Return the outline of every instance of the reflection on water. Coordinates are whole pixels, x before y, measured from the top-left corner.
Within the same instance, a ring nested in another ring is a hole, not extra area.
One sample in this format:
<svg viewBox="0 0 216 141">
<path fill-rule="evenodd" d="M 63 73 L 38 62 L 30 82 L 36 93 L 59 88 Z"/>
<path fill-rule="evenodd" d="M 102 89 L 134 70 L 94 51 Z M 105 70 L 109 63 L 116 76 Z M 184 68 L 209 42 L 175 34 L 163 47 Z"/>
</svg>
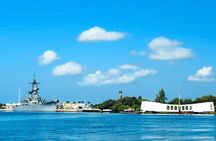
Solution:
<svg viewBox="0 0 216 141">
<path fill-rule="evenodd" d="M 19 140 L 81 140 L 79 141 L 88 140 L 92 140 L 96 141 L 103 140 L 129 140 L 127 141 L 136 140 L 145 140 L 149 141 L 160 140 L 179 140 L 192 141 L 190 140 L 199 141 L 212 141 L 216 140 L 216 116 L 207 116 L 185 115 L 142 115 L 120 114 L 113 114 L 91 113 L 21 113 L 17 113 L 13 112 L 7 113 L 2 112 L 0 115 L 0 140 L 6 140 L 10 141 Z"/>
</svg>

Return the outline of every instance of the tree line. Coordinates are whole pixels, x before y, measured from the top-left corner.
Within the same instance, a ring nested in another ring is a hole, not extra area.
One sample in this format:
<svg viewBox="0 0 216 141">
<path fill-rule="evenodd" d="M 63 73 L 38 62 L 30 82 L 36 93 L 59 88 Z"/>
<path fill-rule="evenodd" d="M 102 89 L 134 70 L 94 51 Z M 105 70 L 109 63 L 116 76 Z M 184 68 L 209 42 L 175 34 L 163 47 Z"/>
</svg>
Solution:
<svg viewBox="0 0 216 141">
<path fill-rule="evenodd" d="M 141 97 L 142 96 L 136 97 L 131 97 L 127 96 L 116 100 L 113 100 L 111 99 L 104 102 L 103 103 L 94 105 L 94 107 L 101 109 L 111 109 L 115 112 L 123 111 L 128 109 L 130 108 L 135 111 L 140 111 L 141 102 L 144 100 L 146 100 Z"/>
<path fill-rule="evenodd" d="M 215 110 L 216 108 L 216 96 L 210 95 L 206 95 L 204 96 L 198 97 L 195 99 L 194 100 L 190 98 L 186 99 L 180 99 L 180 104 L 191 104 L 205 102 L 213 102 L 215 106 Z M 156 95 L 155 102 L 165 103 L 170 104 L 179 104 L 179 98 L 173 98 L 172 100 L 168 101 L 166 100 L 168 100 L 165 94 L 165 92 L 162 88 L 159 92 L 160 93 Z"/>
</svg>

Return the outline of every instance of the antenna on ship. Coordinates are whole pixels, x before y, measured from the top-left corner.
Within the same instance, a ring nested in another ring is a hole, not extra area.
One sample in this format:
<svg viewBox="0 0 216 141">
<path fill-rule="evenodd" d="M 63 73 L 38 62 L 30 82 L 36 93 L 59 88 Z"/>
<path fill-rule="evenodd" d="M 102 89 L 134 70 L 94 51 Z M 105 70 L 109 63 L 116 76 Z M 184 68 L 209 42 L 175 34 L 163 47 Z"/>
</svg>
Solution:
<svg viewBox="0 0 216 141">
<path fill-rule="evenodd" d="M 33 80 L 35 80 L 35 72 L 33 75 Z"/>
</svg>

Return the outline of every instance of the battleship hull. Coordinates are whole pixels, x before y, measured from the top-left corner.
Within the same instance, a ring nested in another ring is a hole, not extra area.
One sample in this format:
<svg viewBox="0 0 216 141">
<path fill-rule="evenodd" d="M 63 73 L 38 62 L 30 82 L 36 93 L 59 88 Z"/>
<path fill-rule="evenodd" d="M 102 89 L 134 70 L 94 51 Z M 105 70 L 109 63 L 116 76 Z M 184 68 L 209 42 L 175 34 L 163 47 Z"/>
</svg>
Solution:
<svg viewBox="0 0 216 141">
<path fill-rule="evenodd" d="M 56 104 L 29 104 L 27 105 L 22 105 L 13 107 L 13 110 L 16 111 L 31 112 L 55 112 L 56 110 Z"/>
</svg>

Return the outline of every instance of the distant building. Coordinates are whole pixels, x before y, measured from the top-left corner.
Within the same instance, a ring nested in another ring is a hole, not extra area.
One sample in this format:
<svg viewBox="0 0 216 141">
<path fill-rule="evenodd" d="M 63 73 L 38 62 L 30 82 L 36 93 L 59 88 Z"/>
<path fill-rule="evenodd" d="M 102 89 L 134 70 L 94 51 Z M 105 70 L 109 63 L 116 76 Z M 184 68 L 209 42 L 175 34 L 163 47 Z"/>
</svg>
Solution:
<svg viewBox="0 0 216 141">
<path fill-rule="evenodd" d="M 88 103 L 84 103 L 80 102 L 82 103 L 78 102 L 79 103 L 73 102 L 66 102 L 59 104 L 57 108 L 57 111 L 63 111 L 68 112 L 66 111 L 71 112 L 92 112 L 90 111 L 94 112 L 98 112 L 101 110 L 99 109 L 98 109 L 91 107 L 92 106 Z"/>
<path fill-rule="evenodd" d="M 22 104 L 20 103 L 6 103 L 5 106 L 5 110 L 8 111 L 12 111 L 14 106 L 20 106 Z"/>
<path fill-rule="evenodd" d="M 141 112 L 146 113 L 144 112 L 161 113 L 181 113 L 179 112 L 186 113 L 213 113 L 215 111 L 214 107 L 214 103 L 212 102 L 207 102 L 191 104 L 180 104 L 182 105 L 174 104 L 165 104 L 156 102 L 144 101 L 143 101 L 141 105 Z"/>
<path fill-rule="evenodd" d="M 63 102 L 65 103 L 61 103 L 58 107 L 58 109 L 70 109 L 76 111 L 83 111 L 81 110 L 85 108 L 88 107 L 88 105 L 84 103 L 80 103 L 70 102 Z"/>
</svg>

